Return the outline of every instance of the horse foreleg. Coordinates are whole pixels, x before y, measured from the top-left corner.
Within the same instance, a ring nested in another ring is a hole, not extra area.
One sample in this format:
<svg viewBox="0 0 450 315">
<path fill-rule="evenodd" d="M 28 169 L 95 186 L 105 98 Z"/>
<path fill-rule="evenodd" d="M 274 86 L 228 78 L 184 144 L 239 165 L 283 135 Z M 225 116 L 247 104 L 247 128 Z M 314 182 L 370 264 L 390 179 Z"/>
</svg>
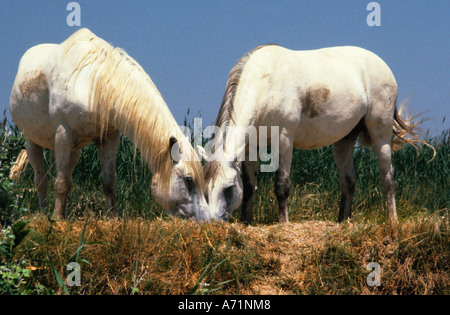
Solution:
<svg viewBox="0 0 450 315">
<path fill-rule="evenodd" d="M 71 187 L 72 177 L 72 173 L 81 155 L 81 150 L 72 151 L 74 145 L 71 131 L 62 124 L 58 126 L 55 138 L 55 154 L 57 177 L 55 183 L 55 207 L 53 215 L 54 219 L 62 219 L 65 217 L 66 203 L 67 196 Z"/>
<path fill-rule="evenodd" d="M 243 191 L 243 199 L 241 209 L 241 222 L 250 225 L 253 217 L 253 199 L 257 177 L 258 167 L 258 161 L 249 162 L 247 161 L 243 163 L 242 169 Z"/>
<path fill-rule="evenodd" d="M 28 158 L 33 168 L 34 172 L 34 183 L 39 199 L 40 212 L 45 214 L 46 204 L 46 198 L 48 186 L 48 178 L 46 174 L 44 160 L 44 155 L 43 148 L 40 146 L 27 139 L 27 147 L 26 149 Z"/>
<path fill-rule="evenodd" d="M 275 174 L 275 193 L 278 201 L 279 211 L 279 223 L 289 223 L 288 212 L 288 200 L 290 188 L 290 173 L 292 161 L 293 149 L 292 140 L 283 134 L 280 135 L 279 160 L 279 165 L 277 170 Z"/>
<path fill-rule="evenodd" d="M 357 176 L 354 167 L 353 154 L 353 150 L 358 133 L 354 135 L 351 135 L 338 142 L 333 145 L 333 157 L 338 169 L 340 179 L 341 197 L 339 214 L 338 219 L 338 223 L 351 217 L 351 209 Z"/>
<path fill-rule="evenodd" d="M 102 184 L 104 193 L 106 197 L 106 203 L 108 210 L 108 215 L 112 217 L 117 217 L 116 192 L 116 176 L 115 169 L 116 157 L 119 144 L 120 140 L 120 134 L 118 131 L 111 134 L 108 134 L 101 143 L 97 143 L 96 145 L 99 152 L 100 162 L 101 167 L 102 171 Z"/>
</svg>

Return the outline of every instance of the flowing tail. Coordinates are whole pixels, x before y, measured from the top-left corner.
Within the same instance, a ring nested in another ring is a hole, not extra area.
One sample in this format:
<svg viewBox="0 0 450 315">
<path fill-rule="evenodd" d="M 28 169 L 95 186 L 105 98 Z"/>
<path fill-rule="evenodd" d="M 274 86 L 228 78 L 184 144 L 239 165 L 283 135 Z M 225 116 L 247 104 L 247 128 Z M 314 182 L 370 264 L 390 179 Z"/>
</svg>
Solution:
<svg viewBox="0 0 450 315">
<path fill-rule="evenodd" d="M 17 181 L 25 170 L 29 162 L 27 157 L 27 153 L 25 149 L 23 149 L 18 156 L 16 161 L 12 168 L 11 169 L 9 176 L 9 178 L 15 181 Z"/>
<path fill-rule="evenodd" d="M 433 156 L 430 162 L 434 159 L 436 155 L 436 151 L 434 147 L 426 141 L 420 138 L 420 131 L 419 127 L 422 121 L 416 122 L 413 120 L 417 118 L 417 116 L 411 117 L 410 114 L 403 118 L 402 115 L 406 108 L 406 102 L 400 106 L 399 111 L 395 107 L 394 118 L 394 123 L 393 127 L 394 137 L 392 144 L 393 150 L 399 150 L 408 144 L 412 145 L 418 153 L 418 146 L 423 145 L 430 147 L 433 151 Z"/>
</svg>

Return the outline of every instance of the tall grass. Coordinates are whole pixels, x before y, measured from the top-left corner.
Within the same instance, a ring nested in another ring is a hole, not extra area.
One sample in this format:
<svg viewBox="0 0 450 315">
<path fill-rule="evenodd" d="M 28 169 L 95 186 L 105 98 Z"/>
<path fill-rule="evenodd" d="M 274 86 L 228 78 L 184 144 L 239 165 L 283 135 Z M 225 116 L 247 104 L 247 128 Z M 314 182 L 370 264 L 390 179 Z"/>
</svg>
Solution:
<svg viewBox="0 0 450 315">
<path fill-rule="evenodd" d="M 353 220 L 340 225 L 336 224 L 340 195 L 338 175 L 330 147 L 312 151 L 295 151 L 291 175 L 291 194 L 289 200 L 289 214 L 292 225 L 274 225 L 278 220 L 278 208 L 273 186 L 275 174 L 259 173 L 254 203 L 255 226 L 247 227 L 238 224 L 239 210 L 229 223 L 197 223 L 167 217 L 153 200 L 150 187 L 151 174 L 129 140 L 123 137 L 116 160 L 119 220 L 104 220 L 105 207 L 97 149 L 93 145 L 85 148 L 73 175 L 73 183 L 68 202 L 69 221 L 57 222 L 39 215 L 38 197 L 33 188 L 33 173 L 30 166 L 16 183 L 7 177 L 17 155 L 26 146 L 20 131 L 6 122 L 0 125 L 0 219 L 2 227 L 26 217 L 30 231 L 8 260 L 8 266 L 19 266 L 20 270 L 8 267 L 12 276 L 27 275 L 27 293 L 116 294 L 329 294 L 449 294 L 450 254 L 449 212 L 450 206 L 450 166 L 449 129 L 431 141 L 437 150 L 436 158 L 430 162 L 433 151 L 424 145 L 417 150 L 409 146 L 393 154 L 397 189 L 396 196 L 400 221 L 399 229 L 393 230 L 384 224 L 387 220 L 384 193 L 380 184 L 378 164 L 373 151 L 356 147 L 354 157 L 358 178 L 353 205 Z M 61 284 L 67 274 L 66 266 L 74 257 L 82 266 L 82 287 L 66 287 Z M 383 270 L 382 287 L 373 288 L 366 286 L 366 264 L 372 261 L 380 262 Z M 55 174 L 52 152 L 46 151 L 46 163 L 51 181 L 48 197 L 49 214 L 53 208 L 54 200 L 53 185 Z M 10 247 L 13 237 L 2 231 L 0 241 Z M 5 261 L 0 252 L 0 266 Z"/>
<path fill-rule="evenodd" d="M 144 217 L 159 215 L 161 210 L 153 200 L 150 187 L 151 175 L 146 165 L 141 159 L 139 152 L 135 152 L 133 145 L 127 138 L 122 137 L 118 154 L 116 167 L 117 179 L 117 193 L 119 210 L 123 215 L 135 217 L 139 216 Z M 85 215 L 101 215 L 106 209 L 104 202 L 104 195 L 102 189 L 101 172 L 97 148 L 93 144 L 83 149 L 80 160 L 73 173 L 73 183 L 68 199 L 68 218 L 75 218 Z M 33 188 L 33 170 L 29 165 L 16 184 L 12 186 L 12 194 L 27 197 L 22 199 L 23 207 L 37 213 L 39 209 L 38 197 Z M 48 150 L 44 151 L 47 174 L 50 178 L 47 198 L 50 212 L 54 203 L 54 181 L 56 176 L 54 154 Z M 13 164 L 18 153 L 25 145 L 23 139 L 16 129 L 13 129 L 15 139 L 18 133 L 20 139 L 11 144 L 13 151 L 9 148 L 7 143 L 3 149 L 7 154 L 2 162 L 7 165 Z M 10 169 L 8 165 L 3 174 L 6 180 Z M 8 216 L 20 217 L 21 213 L 9 213 Z"/>
<path fill-rule="evenodd" d="M 450 158 L 449 131 L 447 130 L 439 137 L 432 140 L 437 152 L 435 160 L 430 161 L 434 153 L 428 146 L 422 146 L 417 150 L 411 146 L 407 146 L 401 150 L 393 153 L 393 159 L 397 187 L 396 196 L 400 218 L 405 218 L 420 212 L 434 213 L 450 208 Z M 290 218 L 295 221 L 307 219 L 320 219 L 335 220 L 339 208 L 340 193 L 338 173 L 333 159 L 331 146 L 311 151 L 294 150 L 291 176 L 291 192 L 289 200 Z M 152 217 L 161 215 L 161 209 L 153 200 L 150 187 L 151 174 L 139 154 L 128 139 L 122 138 L 117 158 L 117 186 L 119 211 L 124 215 L 134 217 Z M 69 196 L 68 209 L 69 216 L 78 217 L 84 213 L 99 214 L 106 210 L 104 206 L 98 153 L 94 144 L 84 149 L 79 163 L 73 173 L 73 185 Z M 353 213 L 356 218 L 361 217 L 384 220 L 386 215 L 384 192 L 380 182 L 378 162 L 373 151 L 359 146 L 354 153 L 355 166 L 358 176 L 353 205 Z M 274 191 L 274 173 L 259 173 L 254 205 L 254 214 L 256 222 L 268 224 L 277 221 L 277 203 Z M 12 190 L 13 195 L 22 196 L 22 208 L 27 208 L 34 212 L 38 210 L 38 198 L 33 189 L 33 171 L 30 166 Z M 2 147 L 2 165 L 11 164 L 24 145 L 24 141 L 16 129 L 10 129 L 11 134 Z M 48 195 L 50 208 L 54 201 L 53 188 L 55 174 L 53 155 L 46 151 L 46 162 L 51 182 Z M 237 210 L 235 220 L 239 217 Z"/>
</svg>

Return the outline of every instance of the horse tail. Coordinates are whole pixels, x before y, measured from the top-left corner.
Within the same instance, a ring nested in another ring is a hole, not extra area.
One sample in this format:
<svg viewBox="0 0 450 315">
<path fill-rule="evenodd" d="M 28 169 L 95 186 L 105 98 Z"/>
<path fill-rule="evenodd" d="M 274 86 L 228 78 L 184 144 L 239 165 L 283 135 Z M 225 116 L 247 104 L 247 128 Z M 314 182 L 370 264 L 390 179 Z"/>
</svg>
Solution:
<svg viewBox="0 0 450 315">
<path fill-rule="evenodd" d="M 433 155 L 432 160 L 436 157 L 436 151 L 434 147 L 426 141 L 420 138 L 421 132 L 419 128 L 423 120 L 416 122 L 414 121 L 418 116 L 411 117 L 410 113 L 406 117 L 402 117 L 402 113 L 406 108 L 407 103 L 403 103 L 398 110 L 395 107 L 394 116 L 394 120 L 393 129 L 394 137 L 392 143 L 392 147 L 393 151 L 402 149 L 406 144 L 412 145 L 418 153 L 418 145 L 425 145 L 429 147 L 433 150 Z"/>
<path fill-rule="evenodd" d="M 16 160 L 16 161 L 10 171 L 9 178 L 15 181 L 17 181 L 25 170 L 29 162 L 27 154 L 27 152 L 24 148 L 19 154 Z"/>
</svg>

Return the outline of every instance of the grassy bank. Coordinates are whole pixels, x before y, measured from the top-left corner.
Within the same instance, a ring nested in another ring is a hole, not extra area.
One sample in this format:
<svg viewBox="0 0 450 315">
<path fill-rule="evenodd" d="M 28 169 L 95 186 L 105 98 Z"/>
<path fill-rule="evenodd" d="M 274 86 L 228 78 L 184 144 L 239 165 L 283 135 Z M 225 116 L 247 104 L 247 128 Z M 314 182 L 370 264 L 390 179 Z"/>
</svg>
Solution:
<svg viewBox="0 0 450 315">
<path fill-rule="evenodd" d="M 81 221 L 50 223 L 47 218 L 35 218 L 30 224 L 31 232 L 16 250 L 15 257 L 26 257 L 28 269 L 33 270 L 32 276 L 26 280 L 47 289 L 50 293 L 64 293 L 65 288 L 58 281 L 55 271 L 64 280 L 68 277 L 67 264 L 76 260 L 81 266 L 81 286 L 67 287 L 67 293 L 74 294 L 450 294 L 450 243 L 448 218 L 428 215 L 404 221 L 395 231 L 383 225 L 372 223 L 347 223 L 339 225 L 328 221 L 309 221 L 284 225 L 246 227 L 240 224 L 220 223 L 197 224 L 193 222 L 174 219 L 143 220 L 139 219 L 107 221 L 92 218 L 85 222 Z M 365 268 L 372 262 L 379 263 L 381 272 L 381 287 L 371 287 L 366 284 L 370 271 Z"/>
</svg>

